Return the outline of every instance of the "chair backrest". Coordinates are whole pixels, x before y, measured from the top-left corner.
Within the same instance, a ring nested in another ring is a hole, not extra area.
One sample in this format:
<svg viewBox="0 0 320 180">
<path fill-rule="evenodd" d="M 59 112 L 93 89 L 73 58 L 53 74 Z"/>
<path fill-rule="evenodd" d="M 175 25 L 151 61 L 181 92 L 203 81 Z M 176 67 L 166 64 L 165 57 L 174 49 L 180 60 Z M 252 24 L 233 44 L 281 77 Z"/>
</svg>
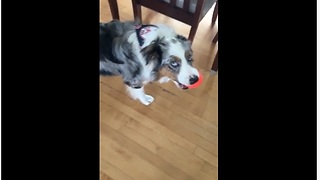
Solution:
<svg viewBox="0 0 320 180">
<path fill-rule="evenodd" d="M 198 23 L 206 14 L 216 1 L 217 0 L 135 0 L 137 3 L 152 10 L 153 10 L 170 17 L 174 19 L 178 20 L 189 25 L 193 25 L 194 23 Z"/>
</svg>

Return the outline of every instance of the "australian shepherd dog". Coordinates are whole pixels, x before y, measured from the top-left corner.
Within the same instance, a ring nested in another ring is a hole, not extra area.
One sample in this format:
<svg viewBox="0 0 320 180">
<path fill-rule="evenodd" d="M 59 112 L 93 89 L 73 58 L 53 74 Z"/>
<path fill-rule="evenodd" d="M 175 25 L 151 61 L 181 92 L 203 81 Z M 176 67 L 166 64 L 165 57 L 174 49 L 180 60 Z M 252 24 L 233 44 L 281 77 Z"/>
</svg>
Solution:
<svg viewBox="0 0 320 180">
<path fill-rule="evenodd" d="M 185 90 L 191 85 L 197 82 L 199 78 L 199 72 L 192 66 L 193 58 L 193 52 L 191 48 L 191 42 L 184 37 L 178 34 L 171 28 L 165 25 L 141 24 L 135 21 L 120 22 L 117 19 L 107 23 L 100 23 L 100 75 L 107 76 L 121 76 L 126 86 L 129 95 L 134 99 L 138 100 L 145 105 L 148 105 L 154 101 L 154 98 L 150 95 L 145 94 L 144 90 L 144 86 L 149 83 L 155 81 L 162 83 L 170 81 L 174 82 L 178 88 Z"/>
</svg>

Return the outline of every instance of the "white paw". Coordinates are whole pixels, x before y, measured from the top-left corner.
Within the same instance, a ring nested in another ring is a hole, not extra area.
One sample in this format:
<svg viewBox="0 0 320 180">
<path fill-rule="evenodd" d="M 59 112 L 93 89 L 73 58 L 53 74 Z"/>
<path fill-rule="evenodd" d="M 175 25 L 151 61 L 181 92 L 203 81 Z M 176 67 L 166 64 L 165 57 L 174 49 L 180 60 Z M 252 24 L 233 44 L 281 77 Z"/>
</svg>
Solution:
<svg viewBox="0 0 320 180">
<path fill-rule="evenodd" d="M 145 95 L 146 99 L 149 103 L 152 103 L 154 101 L 154 97 L 153 97 L 149 95 Z"/>
<path fill-rule="evenodd" d="M 169 78 L 165 76 L 166 77 L 161 77 L 163 78 L 159 79 L 159 83 L 165 83 L 171 80 L 169 79 L 171 78 Z"/>
<path fill-rule="evenodd" d="M 151 104 L 154 100 L 154 98 L 153 97 L 149 95 L 145 95 L 143 99 L 142 97 L 140 100 L 143 104 L 147 106 L 147 105 Z"/>
</svg>

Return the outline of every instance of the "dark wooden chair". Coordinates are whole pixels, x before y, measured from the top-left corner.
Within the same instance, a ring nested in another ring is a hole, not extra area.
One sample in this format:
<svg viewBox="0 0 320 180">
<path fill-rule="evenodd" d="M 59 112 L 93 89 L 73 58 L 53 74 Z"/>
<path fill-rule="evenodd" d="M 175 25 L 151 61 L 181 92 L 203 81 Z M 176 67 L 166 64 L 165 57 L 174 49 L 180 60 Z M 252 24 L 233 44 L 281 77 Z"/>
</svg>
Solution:
<svg viewBox="0 0 320 180">
<path fill-rule="evenodd" d="M 215 56 L 214 61 L 212 65 L 211 70 L 214 72 L 212 73 L 216 73 L 218 70 L 218 50 Z"/>
<path fill-rule="evenodd" d="M 118 7 L 117 0 L 108 0 L 110 9 L 111 10 L 112 18 L 115 19 L 120 20 L 119 12 Z"/>
<path fill-rule="evenodd" d="M 134 18 L 138 18 L 142 22 L 141 10 L 141 6 L 145 7 L 160 13 L 177 20 L 182 22 L 191 26 L 191 29 L 189 33 L 188 40 L 193 41 L 200 22 L 210 9 L 218 0 L 132 0 L 133 9 L 134 13 Z M 213 12 L 213 19 L 217 13 L 218 12 Z M 214 9 L 217 10 L 217 8 Z"/>
<path fill-rule="evenodd" d="M 211 69 L 212 70 L 214 74 L 218 71 L 218 50 L 217 52 L 214 59 Z M 212 27 L 215 23 L 218 15 L 218 2 L 217 0 L 216 4 L 212 19 Z M 212 43 L 216 44 L 218 40 L 218 32 L 217 32 L 212 41 Z M 217 46 L 216 47 L 217 49 Z"/>
<path fill-rule="evenodd" d="M 212 70 L 214 74 L 218 71 L 218 50 L 217 52 L 214 59 L 211 69 Z M 212 42 L 216 44 L 218 40 L 218 31 L 215 36 L 216 37 L 214 37 Z"/>
</svg>

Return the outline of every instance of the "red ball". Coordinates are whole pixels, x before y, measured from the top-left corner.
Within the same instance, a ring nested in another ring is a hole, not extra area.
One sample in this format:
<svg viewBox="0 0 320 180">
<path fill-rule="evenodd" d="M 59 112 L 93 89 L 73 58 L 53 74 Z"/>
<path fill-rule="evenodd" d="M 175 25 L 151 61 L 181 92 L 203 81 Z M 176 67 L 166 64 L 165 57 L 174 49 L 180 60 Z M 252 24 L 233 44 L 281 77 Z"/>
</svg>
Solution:
<svg viewBox="0 0 320 180">
<path fill-rule="evenodd" d="M 189 86 L 188 87 L 189 89 L 196 88 L 199 86 L 200 86 L 201 82 L 202 84 L 203 78 L 203 77 L 201 73 L 199 71 L 199 78 L 197 82 L 196 83 Z"/>
</svg>

